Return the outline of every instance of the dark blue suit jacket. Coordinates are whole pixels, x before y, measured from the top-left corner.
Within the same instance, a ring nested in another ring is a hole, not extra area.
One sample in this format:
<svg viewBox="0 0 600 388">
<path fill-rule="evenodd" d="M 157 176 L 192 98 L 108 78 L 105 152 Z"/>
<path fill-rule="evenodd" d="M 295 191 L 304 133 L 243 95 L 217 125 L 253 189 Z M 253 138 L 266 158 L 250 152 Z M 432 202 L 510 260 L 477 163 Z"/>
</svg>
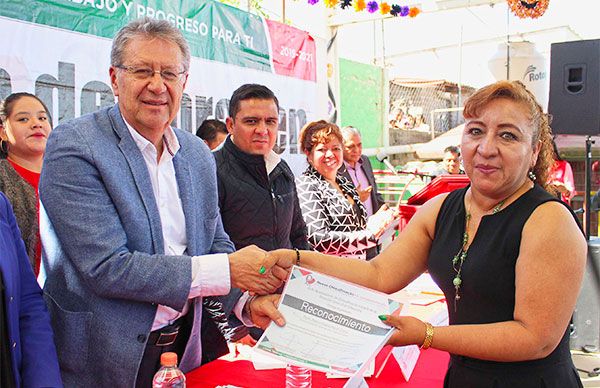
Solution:
<svg viewBox="0 0 600 388">
<path fill-rule="evenodd" d="M 5 287 L 4 301 L 7 312 L 7 321 L 11 350 L 13 372 L 17 386 L 30 387 L 62 387 L 58 363 L 48 311 L 43 299 L 41 290 L 35 279 L 10 203 L 3 193 L 0 193 L 0 266 Z"/>
</svg>

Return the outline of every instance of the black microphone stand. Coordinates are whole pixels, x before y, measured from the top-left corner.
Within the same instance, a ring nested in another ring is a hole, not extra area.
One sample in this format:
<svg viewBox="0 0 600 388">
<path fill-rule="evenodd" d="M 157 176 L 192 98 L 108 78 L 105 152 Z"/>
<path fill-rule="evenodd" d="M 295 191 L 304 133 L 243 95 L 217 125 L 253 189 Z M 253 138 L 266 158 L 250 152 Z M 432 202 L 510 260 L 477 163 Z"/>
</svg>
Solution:
<svg viewBox="0 0 600 388">
<path fill-rule="evenodd" d="M 586 136 L 585 159 L 585 200 L 584 207 L 585 231 L 586 239 L 589 241 L 591 234 L 591 170 L 591 166 L 592 146 L 595 142 L 592 140 L 590 135 Z"/>
</svg>

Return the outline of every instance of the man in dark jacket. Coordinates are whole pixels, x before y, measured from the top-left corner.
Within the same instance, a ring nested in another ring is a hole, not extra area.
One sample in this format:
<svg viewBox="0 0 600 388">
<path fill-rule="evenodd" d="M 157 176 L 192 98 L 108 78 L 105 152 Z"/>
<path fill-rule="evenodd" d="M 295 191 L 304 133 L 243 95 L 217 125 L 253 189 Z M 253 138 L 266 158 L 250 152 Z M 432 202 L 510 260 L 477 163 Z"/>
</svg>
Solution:
<svg viewBox="0 0 600 388">
<path fill-rule="evenodd" d="M 300 210 L 293 173 L 285 161 L 273 151 L 277 136 L 279 120 L 279 109 L 277 97 L 265 86 L 253 84 L 246 84 L 237 89 L 230 98 L 229 115 L 226 122 L 230 135 L 220 149 L 214 152 L 217 166 L 219 205 L 225 231 L 238 249 L 253 244 L 265 250 L 288 248 L 309 249 L 306 226 Z"/>
</svg>

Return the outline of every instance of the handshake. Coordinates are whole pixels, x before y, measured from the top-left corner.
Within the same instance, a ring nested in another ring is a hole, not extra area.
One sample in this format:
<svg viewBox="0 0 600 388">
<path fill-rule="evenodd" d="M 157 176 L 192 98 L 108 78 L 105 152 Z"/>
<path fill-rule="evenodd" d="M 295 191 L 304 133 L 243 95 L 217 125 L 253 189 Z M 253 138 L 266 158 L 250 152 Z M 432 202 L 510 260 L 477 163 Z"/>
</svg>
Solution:
<svg viewBox="0 0 600 388">
<path fill-rule="evenodd" d="M 269 252 L 265 251 L 254 245 L 243 248 L 233 253 L 229 254 L 229 260 L 231 281 L 231 285 L 244 291 L 248 291 L 252 294 L 259 295 L 271 294 L 277 290 L 287 278 L 296 259 L 294 250 L 280 250 Z"/>
<path fill-rule="evenodd" d="M 296 252 L 287 248 L 269 252 L 262 250 L 253 244 L 228 255 L 229 259 L 231 282 L 232 286 L 248 292 L 254 296 L 247 300 L 245 309 L 256 326 L 264 328 L 272 321 L 282 327 L 286 321 L 276 307 L 280 296 L 274 293 L 286 280 L 293 265 L 296 261 Z"/>
</svg>

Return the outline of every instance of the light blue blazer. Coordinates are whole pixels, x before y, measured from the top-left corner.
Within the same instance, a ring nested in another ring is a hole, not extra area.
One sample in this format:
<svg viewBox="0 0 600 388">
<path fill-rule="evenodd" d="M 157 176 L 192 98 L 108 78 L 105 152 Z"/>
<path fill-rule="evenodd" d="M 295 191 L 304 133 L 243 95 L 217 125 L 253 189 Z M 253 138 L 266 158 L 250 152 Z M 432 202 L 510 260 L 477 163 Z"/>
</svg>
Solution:
<svg viewBox="0 0 600 388">
<path fill-rule="evenodd" d="M 60 124 L 49 136 L 39 187 L 42 219 L 43 263 L 47 277 L 44 288 L 55 334 L 61 372 L 66 386 L 133 387 L 158 303 L 180 311 L 186 302 L 191 282 L 191 257 L 164 255 L 161 222 L 148 171 L 142 155 L 124 123 L 118 105 Z M 214 157 L 200 139 L 187 132 L 175 129 L 181 148 L 173 160 L 179 192 L 185 216 L 188 243 L 187 254 L 194 255 L 233 251 L 234 247 L 223 229 L 219 211 Z M 201 364 L 200 327 L 201 297 L 193 300 L 195 319 L 189 342 L 181 362 L 181 368 L 186 372 Z M 237 300 L 238 292 L 231 297 Z"/>
</svg>

